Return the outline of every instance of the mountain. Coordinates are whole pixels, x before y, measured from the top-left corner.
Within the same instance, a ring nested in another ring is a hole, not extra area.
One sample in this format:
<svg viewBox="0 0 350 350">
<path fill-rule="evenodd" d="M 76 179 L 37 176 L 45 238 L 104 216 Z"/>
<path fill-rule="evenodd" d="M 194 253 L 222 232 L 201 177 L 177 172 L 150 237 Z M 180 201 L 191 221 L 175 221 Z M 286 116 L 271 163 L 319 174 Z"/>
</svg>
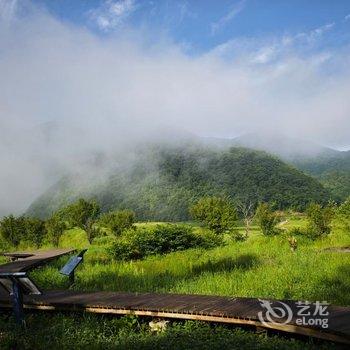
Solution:
<svg viewBox="0 0 350 350">
<path fill-rule="evenodd" d="M 350 151 L 340 151 L 305 140 L 289 138 L 290 137 L 262 134 L 247 134 L 231 140 L 232 145 L 248 147 L 254 149 L 266 151 L 279 157 L 283 160 L 291 164 L 305 173 L 312 176 L 321 182 L 333 195 L 334 199 L 339 200 L 343 200 L 350 195 Z"/>
<path fill-rule="evenodd" d="M 342 201 L 350 196 L 350 151 L 345 152 L 339 152 L 336 156 L 322 155 L 313 159 L 301 159 L 293 161 L 295 166 L 306 173 L 316 178 L 332 193 L 335 200 Z"/>
<path fill-rule="evenodd" d="M 75 174 L 68 174 L 35 201 L 28 210 L 27 214 L 46 218 L 54 210 L 80 197 L 97 199 L 104 211 L 117 208 L 129 208 L 134 210 L 140 220 L 168 220 L 179 221 L 188 219 L 188 206 L 200 197 L 215 195 L 229 196 L 234 199 L 250 200 L 254 202 L 267 201 L 274 203 L 277 209 L 288 208 L 303 209 L 310 201 L 325 202 L 329 199 L 329 194 L 319 182 L 280 160 L 263 152 L 240 148 L 221 149 L 197 144 L 190 144 L 179 146 L 162 145 L 144 146 L 123 159 L 106 159 L 105 164 L 91 170 Z"/>
</svg>

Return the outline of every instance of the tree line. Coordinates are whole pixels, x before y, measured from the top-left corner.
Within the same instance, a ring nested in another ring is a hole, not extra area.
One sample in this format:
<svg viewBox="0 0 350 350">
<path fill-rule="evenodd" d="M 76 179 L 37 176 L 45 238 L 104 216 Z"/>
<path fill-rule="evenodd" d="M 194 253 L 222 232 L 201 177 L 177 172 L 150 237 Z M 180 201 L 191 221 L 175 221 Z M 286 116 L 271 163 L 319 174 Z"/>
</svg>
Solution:
<svg viewBox="0 0 350 350">
<path fill-rule="evenodd" d="M 91 243 L 95 237 L 105 234 L 106 232 L 118 235 L 123 230 L 131 227 L 135 220 L 135 213 L 130 210 L 124 210 L 112 211 L 101 214 L 101 210 L 100 206 L 96 201 L 92 200 L 79 199 L 73 203 L 62 208 L 53 213 L 47 220 L 24 216 L 17 217 L 13 215 L 5 216 L 0 222 L 0 234 L 5 241 L 12 246 L 18 246 L 21 241 L 38 247 L 46 242 L 58 247 L 60 238 L 65 230 L 76 228 L 81 228 L 86 232 L 88 241 Z"/>
<path fill-rule="evenodd" d="M 90 243 L 97 237 L 109 234 L 120 237 L 125 230 L 135 229 L 134 224 L 136 220 L 135 213 L 130 209 L 116 210 L 102 213 L 100 205 L 95 200 L 86 200 L 82 198 L 56 211 L 46 220 L 31 217 L 10 215 L 3 217 L 0 221 L 0 232 L 2 239 L 12 246 L 16 247 L 22 242 L 38 247 L 45 243 L 49 243 L 55 246 L 59 245 L 60 238 L 65 230 L 76 228 L 80 228 L 86 232 L 87 238 Z M 249 201 L 232 201 L 227 197 L 210 196 L 201 198 L 189 208 L 189 214 L 192 219 L 197 221 L 217 235 L 228 233 L 238 240 L 248 239 L 253 221 L 259 226 L 262 233 L 267 236 L 278 235 L 281 231 L 279 225 L 281 218 L 280 212 L 273 209 L 272 204 L 261 202 L 257 205 Z M 350 197 L 340 205 L 331 202 L 326 205 L 314 203 L 309 204 L 306 210 L 307 226 L 304 230 L 294 229 L 291 235 L 302 234 L 314 239 L 321 237 L 330 233 L 333 219 L 337 217 L 346 231 L 350 232 Z M 240 219 L 244 226 L 244 233 L 240 232 L 237 228 Z"/>
</svg>

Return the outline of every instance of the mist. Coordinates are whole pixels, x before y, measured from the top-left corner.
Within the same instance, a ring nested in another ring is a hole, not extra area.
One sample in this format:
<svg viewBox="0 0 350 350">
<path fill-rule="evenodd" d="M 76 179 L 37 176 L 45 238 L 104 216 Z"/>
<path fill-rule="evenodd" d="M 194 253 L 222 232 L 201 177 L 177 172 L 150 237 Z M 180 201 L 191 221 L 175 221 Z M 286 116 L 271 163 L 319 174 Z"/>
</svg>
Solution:
<svg viewBox="0 0 350 350">
<path fill-rule="evenodd" d="M 87 28 L 60 21 L 45 10 L 30 3 L 0 0 L 0 215 L 23 212 L 30 203 L 64 173 L 82 168 L 98 152 L 109 154 L 122 153 L 141 141 L 163 139 L 172 131 L 194 135 L 231 138 L 245 133 L 262 132 L 306 139 L 337 148 L 347 147 L 350 143 L 350 51 L 349 47 L 310 53 L 304 50 L 307 41 L 305 37 L 291 38 L 267 38 L 263 39 L 239 38 L 199 55 L 192 54 L 182 45 L 163 33 L 156 37 L 146 29 L 125 28 L 116 33 L 99 35 Z"/>
</svg>

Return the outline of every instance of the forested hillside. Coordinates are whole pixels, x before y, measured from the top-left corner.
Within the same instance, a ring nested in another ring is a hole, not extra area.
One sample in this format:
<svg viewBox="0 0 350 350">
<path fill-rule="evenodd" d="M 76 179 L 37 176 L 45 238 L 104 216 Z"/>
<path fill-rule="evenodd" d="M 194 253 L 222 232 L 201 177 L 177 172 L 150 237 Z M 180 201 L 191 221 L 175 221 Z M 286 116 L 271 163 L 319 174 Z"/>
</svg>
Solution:
<svg viewBox="0 0 350 350">
<path fill-rule="evenodd" d="M 345 200 L 350 194 L 350 151 L 340 151 L 304 140 L 281 136 L 261 134 L 248 134 L 231 140 L 231 145 L 238 145 L 268 152 L 277 156 L 320 181 L 331 193 L 335 200 Z M 228 140 L 217 139 L 215 144 L 226 145 Z"/>
<path fill-rule="evenodd" d="M 266 201 L 273 203 L 277 209 L 292 207 L 296 209 L 303 209 L 310 201 L 325 202 L 329 199 L 329 194 L 318 182 L 280 160 L 263 152 L 250 150 L 242 148 L 233 148 L 226 150 L 220 150 L 192 145 L 188 147 L 162 146 L 144 148 L 138 151 L 131 162 L 123 164 L 119 162 L 112 166 L 107 176 L 103 170 L 92 177 L 91 174 L 69 175 L 65 177 L 33 203 L 28 210 L 28 214 L 41 217 L 46 217 L 59 207 L 79 197 L 94 198 L 100 203 L 104 211 L 114 208 L 130 208 L 136 212 L 138 219 L 145 220 L 171 220 L 176 221 L 188 219 L 188 206 L 201 197 L 211 195 L 228 196 L 232 199 L 248 200 L 253 202 Z"/>
<path fill-rule="evenodd" d="M 296 160 L 293 162 L 296 167 L 318 179 L 331 193 L 336 200 L 345 200 L 350 194 L 350 151 L 345 152 L 338 152 L 332 156 L 328 155 L 323 155 L 313 158 L 308 158 Z"/>
</svg>

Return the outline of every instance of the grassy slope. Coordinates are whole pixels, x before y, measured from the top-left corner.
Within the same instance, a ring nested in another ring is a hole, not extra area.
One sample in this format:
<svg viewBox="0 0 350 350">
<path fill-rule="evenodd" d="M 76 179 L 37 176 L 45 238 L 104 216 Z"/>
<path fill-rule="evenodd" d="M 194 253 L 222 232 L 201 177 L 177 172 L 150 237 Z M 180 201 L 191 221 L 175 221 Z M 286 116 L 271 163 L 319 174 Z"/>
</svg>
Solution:
<svg viewBox="0 0 350 350">
<path fill-rule="evenodd" d="M 350 245 L 350 235 L 343 232 L 336 225 L 332 234 L 324 239 L 314 242 L 300 238 L 297 253 L 292 253 L 284 236 L 271 237 L 263 237 L 257 228 L 253 230 L 250 238 L 244 243 L 231 242 L 226 246 L 207 251 L 193 250 L 173 253 L 163 256 L 150 257 L 141 261 L 118 263 L 111 262 L 105 254 L 103 245 L 93 245 L 87 253 L 84 265 L 78 269 L 75 290 L 112 290 L 142 292 L 169 292 L 298 299 L 297 300 L 323 300 L 340 305 L 350 305 L 350 297 L 348 293 L 350 289 L 350 254 L 323 252 L 322 247 Z M 37 315 L 31 317 L 29 328 L 39 328 L 33 323 L 38 323 L 52 330 L 56 340 L 50 340 L 52 344 L 60 340 L 65 345 L 64 334 L 78 344 L 96 344 L 106 347 L 119 344 L 119 348 L 168 348 L 188 348 L 188 344 L 192 344 L 190 348 L 236 348 L 282 348 L 294 348 L 307 347 L 296 342 L 279 338 L 267 340 L 265 336 L 228 329 L 224 327 L 213 328 L 200 324 L 187 323 L 173 325 L 164 335 L 151 336 L 145 324 L 130 320 L 111 320 L 105 317 L 93 316 L 49 316 Z M 57 272 L 65 257 L 49 266 L 32 273 L 34 280 L 44 288 L 67 288 L 67 280 Z M 76 241 L 80 246 L 84 246 L 84 231 L 70 230 L 60 243 L 64 246 L 74 237 L 81 236 Z M 285 227 L 304 226 L 306 221 L 297 217 L 289 219 Z M 11 342 L 14 335 L 8 330 L 2 334 L 4 340 Z M 47 336 L 36 347 L 50 343 Z M 31 344 L 35 344 L 36 339 L 26 336 L 25 339 Z M 4 323 L 4 318 L 0 318 L 0 328 Z M 79 340 L 74 340 L 74 334 Z M 206 342 L 202 342 L 203 336 Z"/>
<path fill-rule="evenodd" d="M 109 261 L 103 245 L 92 245 L 87 253 L 84 264 L 77 273 L 77 282 L 74 288 L 78 290 L 114 290 L 140 292 L 163 292 L 208 294 L 299 299 L 324 300 L 341 305 L 350 305 L 350 296 L 344 291 L 350 287 L 349 275 L 350 269 L 350 254 L 324 252 L 322 248 L 332 246 L 350 246 L 350 235 L 345 234 L 336 226 L 332 234 L 324 239 L 313 242 L 305 238 L 298 238 L 299 244 L 296 254 L 291 252 L 285 236 L 263 237 L 257 228 L 253 228 L 250 238 L 244 242 L 233 242 L 228 239 L 228 245 L 205 251 L 196 249 L 173 253 L 162 256 L 155 256 L 142 260 L 122 263 Z M 59 288 L 65 286 L 65 279 L 59 275 L 57 268 L 62 262 L 34 272 L 34 277 L 39 284 L 46 288 Z M 289 220 L 285 227 L 304 226 L 306 221 L 302 220 Z M 67 246 L 67 242 L 64 238 L 62 246 Z M 81 231 L 77 231 L 79 235 L 83 235 Z M 81 248 L 85 244 L 79 244 Z"/>
</svg>

